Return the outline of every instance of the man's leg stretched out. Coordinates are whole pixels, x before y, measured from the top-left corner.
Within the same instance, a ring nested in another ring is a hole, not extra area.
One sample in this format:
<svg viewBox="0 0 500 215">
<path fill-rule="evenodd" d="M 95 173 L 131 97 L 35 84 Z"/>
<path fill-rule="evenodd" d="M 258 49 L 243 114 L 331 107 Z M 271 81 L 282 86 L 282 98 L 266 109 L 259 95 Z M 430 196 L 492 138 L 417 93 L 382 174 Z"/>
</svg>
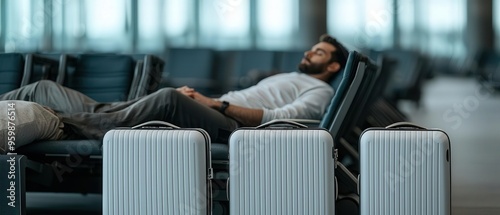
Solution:
<svg viewBox="0 0 500 215">
<path fill-rule="evenodd" d="M 121 126 L 130 127 L 151 120 L 160 120 L 169 122 L 181 127 L 193 127 L 205 129 L 210 135 L 213 140 L 221 137 L 221 133 L 226 134 L 238 127 L 238 123 L 234 120 L 224 115 L 213 109 L 201 104 L 171 88 L 165 88 L 149 95 L 132 101 L 108 103 L 99 103 L 76 91 L 64 87 L 50 81 L 42 81 L 29 85 L 8 93 L 0 95 L 0 100 L 22 100 L 34 102 L 44 106 L 48 107 L 56 112 L 57 119 L 59 119 L 65 124 L 65 137 L 80 138 L 101 139 L 107 131 L 116 127 Z M 35 139 L 46 139 L 46 137 L 39 137 Z M 38 119 L 31 122 L 32 123 L 39 121 Z M 56 138 L 64 138 L 62 135 Z M 4 114 L 1 118 L 7 117 Z M 17 131 L 20 132 L 29 132 L 27 131 Z"/>
<path fill-rule="evenodd" d="M 35 102 L 41 105 L 49 107 L 59 113 L 93 112 L 97 112 L 110 106 L 114 103 L 99 103 L 85 95 L 79 92 L 62 86 L 52 81 L 43 80 L 28 85 L 1 95 L 0 96 L 0 101 L 9 100 L 19 100 Z"/>
<path fill-rule="evenodd" d="M 183 127 L 201 128 L 207 131 L 213 140 L 217 139 L 238 127 L 238 123 L 234 120 L 226 116 L 211 108 L 201 104 L 189 97 L 184 95 L 173 88 L 163 88 L 147 96 L 141 98 L 132 102 L 117 103 L 103 111 L 92 113 L 61 113 L 60 115 L 64 123 L 74 128 L 75 133 L 81 134 L 88 138 L 97 139 L 101 139 L 107 131 L 115 127 L 123 126 L 128 127 L 152 120 L 160 120 L 172 123 L 178 126 Z"/>
</svg>

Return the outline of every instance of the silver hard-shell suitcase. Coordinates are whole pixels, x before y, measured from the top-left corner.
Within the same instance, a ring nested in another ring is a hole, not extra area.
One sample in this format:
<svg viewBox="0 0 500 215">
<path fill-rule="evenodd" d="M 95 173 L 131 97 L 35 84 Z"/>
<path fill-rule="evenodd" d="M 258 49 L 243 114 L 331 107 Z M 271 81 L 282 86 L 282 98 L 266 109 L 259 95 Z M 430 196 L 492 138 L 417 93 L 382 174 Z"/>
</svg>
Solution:
<svg viewBox="0 0 500 215">
<path fill-rule="evenodd" d="M 107 132 L 103 140 L 103 214 L 113 214 L 122 215 L 131 214 L 135 215 L 142 214 L 166 214 L 170 215 L 187 214 L 195 214 L 204 215 L 211 214 L 211 183 L 212 173 L 210 153 L 210 139 L 207 133 L 201 129 L 180 128 L 164 122 L 154 121 L 139 125 L 131 129 L 115 129 Z"/>
<path fill-rule="evenodd" d="M 282 214 L 291 215 L 318 214 L 333 215 L 335 210 L 336 184 L 334 172 L 335 166 L 335 157 L 333 139 L 329 132 L 323 129 L 309 129 L 299 124 L 287 122 L 285 126 L 280 126 L 281 122 L 274 121 L 255 128 L 240 128 L 232 133 L 229 140 L 229 160 L 230 164 L 229 183 L 230 214 L 247 215 L 273 215 Z M 275 122 L 279 125 L 272 126 Z"/>
<path fill-rule="evenodd" d="M 370 128 L 364 131 L 360 137 L 360 202 L 362 215 L 382 214 L 387 215 L 424 214 L 451 215 L 451 188 L 450 145 L 449 138 L 445 132 L 437 129 L 428 129 L 408 123 L 397 123 L 385 128 Z"/>
</svg>

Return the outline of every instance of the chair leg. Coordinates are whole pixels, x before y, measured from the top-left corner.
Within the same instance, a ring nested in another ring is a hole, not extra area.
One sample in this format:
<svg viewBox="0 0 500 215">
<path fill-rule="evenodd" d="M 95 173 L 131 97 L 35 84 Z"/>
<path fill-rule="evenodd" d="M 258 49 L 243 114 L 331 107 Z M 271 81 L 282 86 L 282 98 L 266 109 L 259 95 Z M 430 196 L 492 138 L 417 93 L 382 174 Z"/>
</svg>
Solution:
<svg viewBox="0 0 500 215">
<path fill-rule="evenodd" d="M 12 154 L 8 154 L 6 155 L 0 155 L 0 177 L 3 177 L 0 180 L 0 211 L 2 211 L 2 214 L 9 215 L 26 215 L 26 182 L 25 184 L 26 157 L 22 155 Z"/>
</svg>

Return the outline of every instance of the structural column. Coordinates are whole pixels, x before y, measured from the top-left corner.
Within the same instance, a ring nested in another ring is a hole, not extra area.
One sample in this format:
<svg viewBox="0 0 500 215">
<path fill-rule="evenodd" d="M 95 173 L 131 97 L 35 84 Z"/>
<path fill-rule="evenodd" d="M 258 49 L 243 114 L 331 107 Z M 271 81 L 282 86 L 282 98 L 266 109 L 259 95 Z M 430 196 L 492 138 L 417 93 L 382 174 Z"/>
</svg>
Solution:
<svg viewBox="0 0 500 215">
<path fill-rule="evenodd" d="M 401 42 L 400 34 L 399 19 L 398 15 L 401 11 L 399 9 L 399 0 L 392 0 L 393 10 L 392 16 L 393 22 L 393 48 L 400 48 Z"/>
<path fill-rule="evenodd" d="M 465 42 L 468 52 L 472 54 L 478 51 L 486 49 L 493 49 L 495 44 L 494 40 L 493 15 L 493 0 L 467 0 L 467 24 L 465 34 Z"/>
<path fill-rule="evenodd" d="M 45 0 L 44 2 L 43 21 L 43 25 L 44 27 L 42 41 L 41 47 L 36 47 L 38 48 L 47 51 L 52 51 L 54 47 L 53 40 L 54 35 L 53 32 L 53 20 L 54 14 L 53 5 L 53 0 Z"/>
<path fill-rule="evenodd" d="M 327 0 L 299 0 L 299 37 L 296 37 L 301 41 L 297 41 L 302 48 L 310 48 L 310 46 L 318 42 L 318 37 L 327 32 Z"/>
</svg>

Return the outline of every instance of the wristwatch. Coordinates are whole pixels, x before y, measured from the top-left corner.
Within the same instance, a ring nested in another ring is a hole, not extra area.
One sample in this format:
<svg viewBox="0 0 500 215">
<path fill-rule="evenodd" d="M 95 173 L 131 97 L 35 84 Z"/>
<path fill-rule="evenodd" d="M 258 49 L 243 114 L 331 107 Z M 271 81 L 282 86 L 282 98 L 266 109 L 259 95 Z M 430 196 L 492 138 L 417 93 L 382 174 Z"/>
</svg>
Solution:
<svg viewBox="0 0 500 215">
<path fill-rule="evenodd" d="M 222 101 L 222 105 L 220 106 L 219 111 L 220 112 L 223 114 L 225 114 L 226 109 L 229 107 L 230 103 L 226 101 Z"/>
</svg>

